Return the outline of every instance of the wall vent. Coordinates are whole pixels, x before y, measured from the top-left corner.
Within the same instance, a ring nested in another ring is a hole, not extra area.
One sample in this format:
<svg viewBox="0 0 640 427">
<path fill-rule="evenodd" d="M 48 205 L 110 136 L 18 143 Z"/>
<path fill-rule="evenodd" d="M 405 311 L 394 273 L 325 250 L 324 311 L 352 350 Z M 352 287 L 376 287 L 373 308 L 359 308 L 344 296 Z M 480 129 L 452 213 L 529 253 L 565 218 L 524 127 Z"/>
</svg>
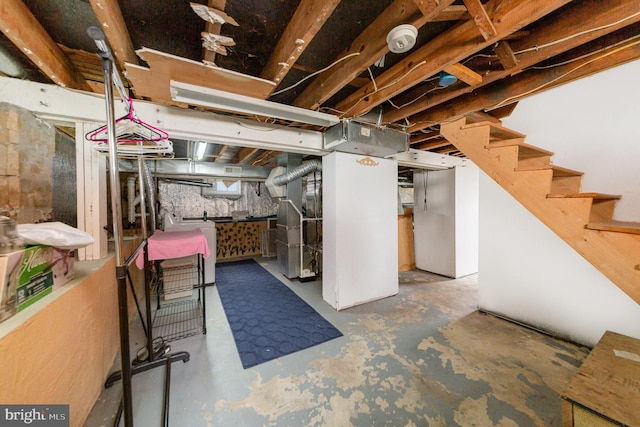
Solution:
<svg viewBox="0 0 640 427">
<path fill-rule="evenodd" d="M 224 169 L 224 175 L 227 176 L 238 176 L 238 177 L 242 175 L 242 167 L 234 166 L 225 166 Z"/>
</svg>

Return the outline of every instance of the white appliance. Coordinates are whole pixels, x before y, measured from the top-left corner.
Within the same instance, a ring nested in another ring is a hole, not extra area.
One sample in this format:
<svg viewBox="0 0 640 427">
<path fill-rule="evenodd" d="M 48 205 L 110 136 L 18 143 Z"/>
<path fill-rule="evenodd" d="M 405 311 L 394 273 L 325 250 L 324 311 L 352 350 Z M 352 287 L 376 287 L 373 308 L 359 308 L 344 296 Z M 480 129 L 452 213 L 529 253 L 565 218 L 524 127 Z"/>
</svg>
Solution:
<svg viewBox="0 0 640 427">
<path fill-rule="evenodd" d="M 186 220 L 180 221 L 172 215 L 167 213 L 164 218 L 164 231 L 184 231 L 191 230 L 195 228 L 199 228 L 205 236 L 210 250 L 210 256 L 204 259 L 205 273 L 205 284 L 215 284 L 216 246 L 216 229 L 214 221 L 204 221 L 200 219 L 196 220 Z"/>
</svg>

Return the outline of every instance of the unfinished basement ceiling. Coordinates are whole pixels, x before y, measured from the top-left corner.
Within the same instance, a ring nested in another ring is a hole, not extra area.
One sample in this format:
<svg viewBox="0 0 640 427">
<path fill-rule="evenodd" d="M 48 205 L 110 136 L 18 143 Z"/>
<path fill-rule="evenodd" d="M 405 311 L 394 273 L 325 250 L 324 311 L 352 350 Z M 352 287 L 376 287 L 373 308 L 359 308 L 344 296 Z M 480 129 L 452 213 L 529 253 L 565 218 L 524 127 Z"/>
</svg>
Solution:
<svg viewBox="0 0 640 427">
<path fill-rule="evenodd" d="M 636 0 L 614 0 L 605 2 L 594 0 L 373 0 L 365 1 L 345 0 L 213 0 L 192 2 L 206 5 L 232 18 L 223 24 L 209 24 L 196 13 L 188 0 L 175 0 L 9 0 L 0 5 L 1 49 L 12 60 L 13 67 L 0 66 L 3 73 L 19 78 L 101 92 L 102 74 L 94 43 L 86 34 L 88 26 L 102 25 L 115 52 L 117 65 L 124 75 L 134 98 L 187 108 L 203 107 L 176 103 L 170 98 L 169 78 L 349 118 L 382 110 L 383 124 L 408 130 L 412 149 L 465 156 L 440 135 L 439 124 L 464 115 L 474 121 L 493 120 L 509 115 L 520 99 L 567 82 L 637 59 L 640 55 L 640 3 Z M 209 144 L 206 160 L 267 165 L 280 153 Z M 415 46 L 405 53 L 390 53 L 386 43 L 387 32 L 400 24 L 413 24 L 418 30 Z M 226 56 L 202 48 L 202 32 L 231 37 L 236 45 L 225 46 Z M 458 78 L 454 85 L 439 86 L 439 73 L 444 70 Z M 303 124 L 271 119 L 283 125 L 309 127 Z M 59 55 L 50 55 L 42 45 L 61 50 Z M 242 74 L 239 79 L 226 79 L 230 71 Z M 252 117 L 263 122 L 269 118 Z"/>
</svg>

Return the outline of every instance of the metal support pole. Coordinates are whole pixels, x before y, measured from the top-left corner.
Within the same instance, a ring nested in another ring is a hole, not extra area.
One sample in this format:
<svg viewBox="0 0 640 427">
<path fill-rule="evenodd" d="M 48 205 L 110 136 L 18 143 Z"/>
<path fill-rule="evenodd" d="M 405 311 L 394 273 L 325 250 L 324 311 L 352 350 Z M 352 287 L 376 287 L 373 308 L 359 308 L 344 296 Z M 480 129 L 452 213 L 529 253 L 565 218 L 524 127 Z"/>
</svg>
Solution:
<svg viewBox="0 0 640 427">
<path fill-rule="evenodd" d="M 120 338 L 120 350 L 123 386 L 123 402 L 125 427 L 133 427 L 132 385 L 131 380 L 132 374 L 130 356 L 127 290 L 127 270 L 123 254 L 122 221 L 120 187 L 117 153 L 117 145 L 115 131 L 115 124 L 113 95 L 113 58 L 105 40 L 104 34 L 99 28 L 91 27 L 88 32 L 96 43 L 102 62 L 104 81 L 109 157 L 110 192 L 111 196 L 113 235 L 114 233 L 116 260 L 116 274 L 118 290 L 118 303 Z"/>
</svg>

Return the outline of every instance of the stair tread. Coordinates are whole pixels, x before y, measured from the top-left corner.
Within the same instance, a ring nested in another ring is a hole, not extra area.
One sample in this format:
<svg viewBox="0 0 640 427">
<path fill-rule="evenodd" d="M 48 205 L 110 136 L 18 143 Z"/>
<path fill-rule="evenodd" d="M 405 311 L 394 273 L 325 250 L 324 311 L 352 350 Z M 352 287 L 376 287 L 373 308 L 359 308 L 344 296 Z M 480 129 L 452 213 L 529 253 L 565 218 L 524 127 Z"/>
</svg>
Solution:
<svg viewBox="0 0 640 427">
<path fill-rule="evenodd" d="M 517 139 L 512 139 L 508 140 L 494 142 L 490 142 L 487 146 L 488 149 L 496 148 L 513 146 L 517 146 L 521 148 L 520 153 L 523 153 L 522 148 L 531 155 L 544 156 L 552 156 L 554 153 L 550 151 L 528 144 L 523 140 Z"/>
<path fill-rule="evenodd" d="M 549 163 L 549 165 L 534 167 L 530 167 L 516 168 L 515 171 L 524 171 L 547 170 L 554 170 L 554 175 L 559 176 L 581 176 L 585 173 L 573 170 L 555 165 Z"/>
<path fill-rule="evenodd" d="M 619 200 L 621 197 L 621 195 L 606 194 L 602 193 L 590 192 L 583 193 L 561 194 L 548 194 L 546 198 L 592 198 L 596 200 Z"/>
<path fill-rule="evenodd" d="M 620 232 L 634 234 L 640 234 L 640 222 L 633 222 L 613 220 L 609 221 L 593 223 L 587 223 L 586 228 L 594 230 L 607 231 Z"/>
<path fill-rule="evenodd" d="M 470 128 L 484 126 L 490 126 L 490 131 L 491 139 L 495 139 L 506 140 L 511 139 L 526 138 L 526 135 L 510 129 L 504 127 L 499 123 L 488 121 L 479 121 L 481 122 L 472 123 L 465 125 L 464 128 Z"/>
</svg>

